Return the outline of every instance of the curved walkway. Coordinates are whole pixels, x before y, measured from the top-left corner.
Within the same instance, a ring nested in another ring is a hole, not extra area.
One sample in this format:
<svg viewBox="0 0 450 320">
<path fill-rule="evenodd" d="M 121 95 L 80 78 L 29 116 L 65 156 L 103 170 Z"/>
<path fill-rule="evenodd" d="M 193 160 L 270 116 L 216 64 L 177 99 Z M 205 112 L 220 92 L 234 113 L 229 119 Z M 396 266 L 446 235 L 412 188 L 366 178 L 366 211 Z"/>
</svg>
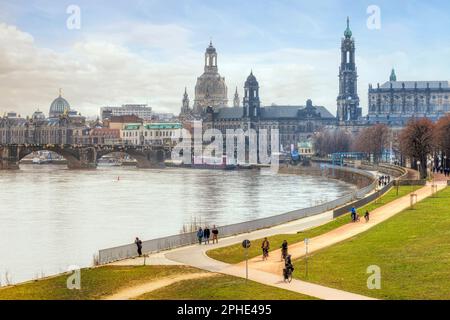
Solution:
<svg viewBox="0 0 450 320">
<path fill-rule="evenodd" d="M 319 236 L 309 240 L 308 252 L 311 253 L 333 245 L 353 237 L 370 229 L 376 225 L 387 220 L 402 211 L 410 207 L 410 193 L 408 195 L 393 201 L 371 212 L 370 220 L 367 224 L 362 217 L 361 222 L 350 223 Z M 283 264 L 280 260 L 281 256 L 281 250 L 277 250 L 270 253 L 270 257 L 267 261 L 263 262 L 260 256 L 249 261 L 249 266 L 253 269 L 280 274 L 283 268 Z M 289 254 L 291 254 L 293 259 L 298 259 L 305 255 L 306 248 L 304 242 L 300 242 L 289 246 Z M 417 194 L 417 201 L 421 201 L 426 198 L 432 195 L 431 186 L 426 186 L 414 192 Z M 437 189 L 441 190 L 445 188 L 445 184 L 440 184 Z"/>
<path fill-rule="evenodd" d="M 175 277 L 171 277 L 145 283 L 140 285 L 127 288 L 120 291 L 112 295 L 106 297 L 102 300 L 128 300 L 137 298 L 142 295 L 159 289 L 173 284 L 180 281 L 188 280 L 205 278 L 214 276 L 214 273 L 208 273 L 195 273 L 182 275 Z"/>
<path fill-rule="evenodd" d="M 295 233 L 326 223 L 332 219 L 332 211 L 320 215 L 303 219 L 269 229 L 259 230 L 248 234 L 222 239 L 220 243 L 215 245 L 196 245 L 175 249 L 163 253 L 165 259 L 212 272 L 221 273 L 245 278 L 245 268 L 243 263 L 236 265 L 230 265 L 210 258 L 206 255 L 206 251 L 239 243 L 245 239 L 254 240 L 277 234 Z M 294 279 L 290 284 L 283 283 L 281 275 L 282 263 L 280 259 L 280 252 L 276 251 L 271 253 L 270 261 L 262 262 L 260 257 L 249 261 L 249 279 L 267 285 L 276 287 L 327 300 L 362 300 L 371 298 L 306 282 Z M 374 226 L 410 207 L 410 196 L 409 194 L 373 211 L 370 222 L 351 223 L 310 240 L 309 252 L 313 252 L 343 241 L 368 230 Z M 304 255 L 304 243 L 299 243 L 290 246 L 290 252 L 295 259 Z M 431 187 L 427 186 L 416 191 L 418 202 L 431 195 Z M 442 184 L 438 186 L 438 190 L 443 190 L 446 186 Z M 130 263 L 136 264 L 137 260 Z"/>
</svg>

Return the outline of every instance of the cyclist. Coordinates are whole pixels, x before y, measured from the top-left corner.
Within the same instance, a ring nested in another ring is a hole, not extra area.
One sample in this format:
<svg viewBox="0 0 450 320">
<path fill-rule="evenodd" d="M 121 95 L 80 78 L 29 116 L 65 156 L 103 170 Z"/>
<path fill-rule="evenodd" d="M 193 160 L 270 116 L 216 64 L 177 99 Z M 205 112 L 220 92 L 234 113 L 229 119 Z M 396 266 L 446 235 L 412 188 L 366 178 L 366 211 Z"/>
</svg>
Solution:
<svg viewBox="0 0 450 320">
<path fill-rule="evenodd" d="M 267 259 L 269 255 L 270 244 L 267 238 L 267 236 L 262 243 L 262 246 L 261 246 L 263 254 L 263 260 L 267 260 Z"/>
<path fill-rule="evenodd" d="M 281 255 L 282 261 L 285 260 L 288 254 L 288 244 L 286 240 L 284 240 L 281 247 Z"/>
<path fill-rule="evenodd" d="M 291 259 L 291 255 L 287 255 L 285 261 L 285 267 L 283 271 L 284 279 L 285 281 L 289 281 L 289 283 L 292 279 L 292 274 L 294 270 L 294 268 Z"/>
</svg>

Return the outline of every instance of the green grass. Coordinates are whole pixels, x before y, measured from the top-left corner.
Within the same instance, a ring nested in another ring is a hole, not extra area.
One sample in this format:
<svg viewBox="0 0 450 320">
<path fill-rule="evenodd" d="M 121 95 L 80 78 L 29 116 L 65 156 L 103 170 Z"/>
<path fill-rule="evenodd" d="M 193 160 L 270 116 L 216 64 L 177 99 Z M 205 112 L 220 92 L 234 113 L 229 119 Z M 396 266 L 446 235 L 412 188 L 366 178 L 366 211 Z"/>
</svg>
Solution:
<svg viewBox="0 0 450 320">
<path fill-rule="evenodd" d="M 446 188 L 434 198 L 428 198 L 417 204 L 414 210 L 409 209 L 378 225 L 368 231 L 341 243 L 314 253 L 308 260 L 309 270 L 308 281 L 343 290 L 383 299 L 450 299 L 450 188 Z M 367 285 L 367 280 L 369 276 L 366 272 L 367 268 L 372 265 L 381 267 L 381 290 L 368 290 Z M 304 269 L 305 261 L 301 259 L 295 262 L 296 268 L 295 276 L 301 279 L 305 279 Z"/>
<path fill-rule="evenodd" d="M 101 268 L 85 269 L 81 269 L 81 290 L 68 290 L 66 283 L 68 275 L 63 275 L 51 278 L 0 289 L 0 300 L 84 300 L 99 299 L 112 294 L 124 288 L 140 284 L 144 281 L 149 281 L 162 278 L 173 275 L 199 272 L 199 269 L 181 266 L 135 266 L 131 267 L 111 266 L 99 267 Z"/>
<path fill-rule="evenodd" d="M 138 298 L 141 300 L 309 300 L 313 298 L 297 293 L 273 287 L 268 286 L 251 281 L 246 283 L 244 279 L 223 275 L 218 275 L 210 278 L 207 278 L 182 281 L 146 294 Z"/>
<path fill-rule="evenodd" d="M 289 244 L 300 242 L 307 238 L 313 238 L 326 233 L 350 222 L 350 213 L 323 225 L 294 234 L 284 235 L 277 235 L 268 237 L 272 251 L 280 248 L 283 241 L 287 240 Z M 241 262 L 245 259 L 241 244 L 237 244 L 230 246 L 207 251 L 207 255 L 212 258 L 226 263 L 235 264 Z M 357 208 L 359 215 L 363 216 L 366 210 L 370 212 L 377 208 L 406 195 L 414 190 L 422 188 L 418 186 L 413 187 L 409 186 L 400 186 L 398 197 L 397 194 L 397 189 L 393 188 L 375 202 L 370 203 L 362 208 Z M 249 248 L 249 258 L 253 258 L 261 255 L 261 244 L 263 239 L 253 240 L 250 250 Z"/>
</svg>

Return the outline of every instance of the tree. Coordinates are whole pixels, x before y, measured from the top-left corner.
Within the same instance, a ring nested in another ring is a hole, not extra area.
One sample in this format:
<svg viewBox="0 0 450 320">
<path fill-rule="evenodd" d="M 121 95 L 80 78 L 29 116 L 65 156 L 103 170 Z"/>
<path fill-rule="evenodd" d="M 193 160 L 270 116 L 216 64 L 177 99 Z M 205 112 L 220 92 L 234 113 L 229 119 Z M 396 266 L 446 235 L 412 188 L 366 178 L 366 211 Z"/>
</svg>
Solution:
<svg viewBox="0 0 450 320">
<path fill-rule="evenodd" d="M 366 153 L 369 155 L 373 155 L 375 161 L 377 162 L 381 160 L 383 153 L 387 146 L 390 134 L 390 131 L 387 125 L 382 124 L 379 124 L 363 129 L 358 135 L 355 140 L 353 146 L 353 150 Z"/>
<path fill-rule="evenodd" d="M 320 156 L 327 156 L 330 154 L 338 152 L 349 152 L 352 144 L 352 136 L 345 131 L 340 129 L 334 130 L 324 130 L 319 132 L 315 134 L 314 139 L 314 146 L 316 153 Z"/>
<path fill-rule="evenodd" d="M 436 143 L 436 154 L 440 153 L 442 160 L 446 156 L 450 160 L 450 115 L 447 115 L 439 120 L 436 124 L 434 132 L 434 140 Z M 448 163 L 443 163 L 443 167 L 448 167 Z M 437 164 L 436 165 L 437 168 Z"/>
<path fill-rule="evenodd" d="M 421 162 L 418 168 L 422 179 L 427 178 L 427 160 L 429 155 L 432 154 L 434 146 L 434 125 L 432 121 L 427 118 L 417 119 L 419 120 L 414 119 L 408 122 L 407 126 L 401 131 L 399 139 L 401 151 L 405 156 L 410 158 L 413 167 L 415 167 L 416 160 Z"/>
</svg>

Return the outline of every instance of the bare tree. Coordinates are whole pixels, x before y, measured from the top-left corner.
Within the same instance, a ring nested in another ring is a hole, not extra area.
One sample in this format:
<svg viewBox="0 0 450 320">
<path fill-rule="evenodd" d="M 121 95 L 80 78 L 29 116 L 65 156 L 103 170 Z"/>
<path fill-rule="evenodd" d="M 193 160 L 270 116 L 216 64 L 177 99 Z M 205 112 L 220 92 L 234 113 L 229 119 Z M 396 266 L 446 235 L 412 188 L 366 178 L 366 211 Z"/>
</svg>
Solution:
<svg viewBox="0 0 450 320">
<path fill-rule="evenodd" d="M 399 138 L 401 151 L 405 156 L 410 158 L 414 168 L 417 161 L 421 161 L 418 167 L 422 180 L 427 177 L 427 158 L 433 152 L 434 144 L 433 134 L 434 130 L 434 125 L 432 121 L 427 118 L 417 119 L 412 119 L 402 131 Z"/>
<path fill-rule="evenodd" d="M 390 133 L 388 126 L 382 124 L 379 124 L 363 129 L 358 135 L 355 140 L 352 149 L 355 151 L 363 152 L 369 155 L 373 155 L 375 161 L 377 162 L 381 160 L 383 152 L 386 148 L 388 144 Z"/>
<path fill-rule="evenodd" d="M 334 130 L 324 130 L 319 132 L 315 134 L 314 139 L 314 146 L 317 154 L 321 156 L 327 156 L 330 154 L 338 152 L 346 152 L 350 151 L 352 143 L 352 136 L 345 131 L 340 129 Z"/>
<path fill-rule="evenodd" d="M 436 151 L 435 149 L 436 155 L 440 154 L 442 160 L 445 157 L 450 160 L 450 115 L 447 115 L 439 120 L 436 124 L 434 134 L 434 140 L 436 143 Z M 449 167 L 447 163 L 441 164 L 445 167 Z M 437 163 L 435 165 L 437 168 Z"/>
</svg>

